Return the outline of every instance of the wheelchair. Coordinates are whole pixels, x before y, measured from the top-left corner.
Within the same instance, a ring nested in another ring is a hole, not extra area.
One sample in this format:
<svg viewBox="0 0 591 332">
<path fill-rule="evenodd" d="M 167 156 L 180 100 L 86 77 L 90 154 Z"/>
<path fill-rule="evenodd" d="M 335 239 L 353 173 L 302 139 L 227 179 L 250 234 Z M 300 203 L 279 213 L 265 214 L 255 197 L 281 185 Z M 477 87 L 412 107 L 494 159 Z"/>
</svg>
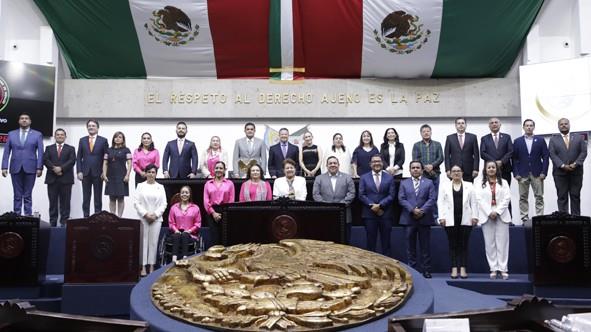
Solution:
<svg viewBox="0 0 591 332">
<path fill-rule="evenodd" d="M 161 233 L 160 237 L 161 237 L 159 245 L 158 256 L 160 259 L 160 267 L 171 263 L 173 254 L 173 246 L 172 233 L 169 229 L 164 236 Z M 204 249 L 204 243 L 202 239 L 201 234 L 199 234 L 196 239 L 191 238 L 188 244 L 186 249 L 187 257 L 202 252 Z M 178 193 L 171 198 L 170 206 L 180 201 L 180 197 Z M 183 257 L 178 257 L 179 260 Z"/>
<path fill-rule="evenodd" d="M 159 245 L 160 262 L 160 266 L 166 265 L 172 262 L 173 250 L 173 243 L 171 235 L 173 233 L 169 232 L 164 236 L 163 236 Z M 187 245 L 186 251 L 187 253 L 187 257 L 202 252 L 204 249 L 204 244 L 201 236 L 199 234 L 196 239 L 191 239 Z M 183 257 L 178 257 L 179 260 Z"/>
</svg>

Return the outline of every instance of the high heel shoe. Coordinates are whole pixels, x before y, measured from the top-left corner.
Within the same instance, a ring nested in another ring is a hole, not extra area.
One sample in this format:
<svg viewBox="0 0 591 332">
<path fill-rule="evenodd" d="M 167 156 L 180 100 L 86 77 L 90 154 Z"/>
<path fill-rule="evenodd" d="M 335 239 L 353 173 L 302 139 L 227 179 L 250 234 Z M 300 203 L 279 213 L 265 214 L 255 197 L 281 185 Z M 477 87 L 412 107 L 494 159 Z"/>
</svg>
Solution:
<svg viewBox="0 0 591 332">
<path fill-rule="evenodd" d="M 453 279 L 457 279 L 458 275 L 457 271 L 457 267 L 453 267 L 451 270 L 450 278 L 451 277 Z"/>
<path fill-rule="evenodd" d="M 492 271 L 489 276 L 490 276 L 490 279 L 496 279 L 497 277 L 497 271 Z"/>
<path fill-rule="evenodd" d="M 143 277 L 147 276 L 147 274 L 145 266 L 143 266 L 140 272 L 140 276 Z"/>
<path fill-rule="evenodd" d="M 506 272 L 501 272 L 501 275 L 503 280 L 507 280 L 509 278 L 509 274 Z"/>
<path fill-rule="evenodd" d="M 465 279 L 469 278 L 468 277 L 466 270 L 466 268 L 465 267 L 461 267 L 460 270 L 460 278 Z"/>
</svg>

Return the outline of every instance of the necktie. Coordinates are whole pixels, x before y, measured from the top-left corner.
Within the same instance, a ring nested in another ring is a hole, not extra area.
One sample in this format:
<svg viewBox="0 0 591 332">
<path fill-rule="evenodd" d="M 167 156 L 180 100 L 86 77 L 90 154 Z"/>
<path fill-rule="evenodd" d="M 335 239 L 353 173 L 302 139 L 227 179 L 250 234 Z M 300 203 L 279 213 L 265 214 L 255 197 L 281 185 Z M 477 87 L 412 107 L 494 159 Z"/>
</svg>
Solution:
<svg viewBox="0 0 591 332">
<path fill-rule="evenodd" d="M 95 137 L 91 136 L 89 138 L 89 144 L 90 152 L 93 152 L 94 146 L 94 138 Z"/>
<path fill-rule="evenodd" d="M 287 144 L 283 144 L 281 145 L 282 149 L 283 156 L 285 159 L 287 152 Z"/>
<path fill-rule="evenodd" d="M 494 136 L 494 140 L 495 148 L 499 149 L 498 148 L 498 136 L 496 133 Z"/>
<path fill-rule="evenodd" d="M 375 178 L 375 181 L 376 187 L 379 192 L 380 188 L 380 177 L 378 173 L 376 173 L 374 174 Z"/>
<path fill-rule="evenodd" d="M 252 153 L 253 151 L 253 142 L 252 140 L 248 140 L 249 153 Z"/>
<path fill-rule="evenodd" d="M 60 144 L 58 144 L 57 153 L 59 159 L 61 156 L 62 149 L 62 145 Z"/>
<path fill-rule="evenodd" d="M 288 188 L 288 197 L 291 199 L 295 199 L 295 190 L 293 186 L 293 180 L 287 180 Z"/>
<path fill-rule="evenodd" d="M 182 152 L 183 148 L 183 140 L 178 139 L 180 140 L 177 141 L 177 145 L 179 156 Z"/>
<path fill-rule="evenodd" d="M 415 194 L 417 197 L 419 192 L 419 187 L 420 183 L 418 179 L 413 179 L 413 182 Z"/>
<path fill-rule="evenodd" d="M 564 135 L 563 138 L 563 139 L 565 143 L 566 149 L 569 149 L 569 137 L 568 135 Z"/>
<path fill-rule="evenodd" d="M 464 139 L 462 134 L 459 135 L 459 140 L 460 148 L 463 149 L 464 143 Z"/>
<path fill-rule="evenodd" d="M 26 132 L 25 130 L 21 130 L 20 141 L 21 145 L 24 145 L 26 140 Z"/>
</svg>

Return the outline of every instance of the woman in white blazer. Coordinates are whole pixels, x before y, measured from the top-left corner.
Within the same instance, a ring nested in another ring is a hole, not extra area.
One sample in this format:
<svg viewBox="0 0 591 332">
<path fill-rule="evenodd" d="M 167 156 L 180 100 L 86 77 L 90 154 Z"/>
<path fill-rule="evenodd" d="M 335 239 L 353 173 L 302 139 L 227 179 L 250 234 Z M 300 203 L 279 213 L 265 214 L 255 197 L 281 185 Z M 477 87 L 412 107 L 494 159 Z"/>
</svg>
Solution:
<svg viewBox="0 0 591 332">
<path fill-rule="evenodd" d="M 155 261 L 156 263 L 156 253 L 158 244 L 158 240 L 162 222 L 162 216 L 167 206 L 167 199 L 164 187 L 155 181 L 157 172 L 157 167 L 153 164 L 145 166 L 146 181 L 138 185 L 135 192 L 134 201 L 134 206 L 141 220 L 143 229 L 142 264 L 141 276 L 146 276 L 146 264 L 148 267 L 148 273 L 153 272 Z"/>
<path fill-rule="evenodd" d="M 275 199 L 281 197 L 287 197 L 291 199 L 305 201 L 307 196 L 306 178 L 300 176 L 296 176 L 296 162 L 289 158 L 283 161 L 284 172 L 285 176 L 275 179 L 273 186 L 273 198 Z"/>
<path fill-rule="evenodd" d="M 451 278 L 455 280 L 458 276 L 458 267 L 459 269 L 461 278 L 467 278 L 467 273 L 466 268 L 468 260 L 468 254 L 469 242 L 472 226 L 478 224 L 478 208 L 476 195 L 471 182 L 462 181 L 463 173 L 461 167 L 455 164 L 451 169 L 451 177 L 452 181 L 441 183 L 439 190 L 437 206 L 438 206 L 439 216 L 438 221 L 445 229 L 448 239 L 451 264 Z"/>
<path fill-rule="evenodd" d="M 508 265 L 509 245 L 509 224 L 511 221 L 511 216 L 508 208 L 511 198 L 511 192 L 508 183 L 501 178 L 500 170 L 497 166 L 495 161 L 487 161 L 484 166 L 483 173 L 483 180 L 481 185 L 477 185 L 478 206 L 479 220 L 482 228 L 485 244 L 486 257 L 491 271 L 490 278 L 495 279 L 500 275 L 505 281 L 509 276 L 507 266 Z"/>
</svg>

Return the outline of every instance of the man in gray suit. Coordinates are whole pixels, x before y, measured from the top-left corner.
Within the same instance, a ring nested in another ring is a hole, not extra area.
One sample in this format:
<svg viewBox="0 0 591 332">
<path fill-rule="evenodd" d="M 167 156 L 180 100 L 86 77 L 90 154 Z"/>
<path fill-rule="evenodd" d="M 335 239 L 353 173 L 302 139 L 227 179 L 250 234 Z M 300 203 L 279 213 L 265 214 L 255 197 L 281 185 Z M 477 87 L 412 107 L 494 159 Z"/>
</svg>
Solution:
<svg viewBox="0 0 591 332">
<path fill-rule="evenodd" d="M 234 177 L 246 177 L 246 171 L 251 164 L 259 164 L 262 168 L 264 174 L 267 166 L 267 153 L 265 145 L 261 139 L 254 137 L 256 130 L 255 124 L 250 122 L 245 124 L 244 130 L 246 137 L 236 140 L 234 147 L 233 158 L 233 167 Z"/>
<path fill-rule="evenodd" d="M 327 159 L 327 172 L 316 177 L 313 186 L 313 199 L 318 202 L 335 203 L 343 203 L 347 204 L 346 229 L 345 239 L 347 244 L 350 244 L 351 228 L 351 219 L 352 221 L 350 206 L 349 206 L 355 197 L 355 187 L 354 182 L 351 176 L 339 171 L 339 160 L 334 156 L 332 156 Z"/>
<path fill-rule="evenodd" d="M 561 118 L 558 122 L 558 126 L 560 133 L 552 136 L 549 142 L 549 154 L 553 164 L 553 176 L 557 193 L 557 203 L 559 211 L 568 213 L 568 203 L 570 195 L 570 213 L 573 215 L 580 215 L 580 192 L 582 187 L 583 175 L 583 164 L 587 154 L 587 143 L 582 135 L 570 133 L 570 124 L 569 120 L 565 118 Z"/>
</svg>

